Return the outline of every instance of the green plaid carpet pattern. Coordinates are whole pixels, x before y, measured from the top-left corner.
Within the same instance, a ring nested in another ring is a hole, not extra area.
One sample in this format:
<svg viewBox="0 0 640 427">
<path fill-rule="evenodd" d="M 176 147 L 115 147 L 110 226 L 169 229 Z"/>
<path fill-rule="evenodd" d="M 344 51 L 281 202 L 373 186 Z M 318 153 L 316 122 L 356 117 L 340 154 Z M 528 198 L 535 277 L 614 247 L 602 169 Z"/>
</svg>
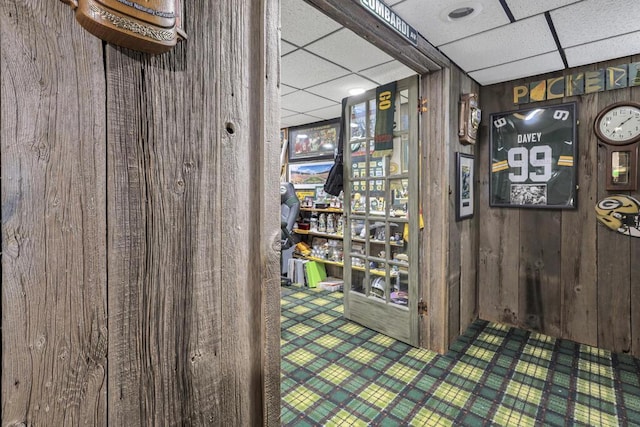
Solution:
<svg viewBox="0 0 640 427">
<path fill-rule="evenodd" d="M 342 294 L 312 289 L 282 288 L 281 309 L 282 336 L 281 341 L 281 424 L 290 426 L 640 426 L 640 360 L 568 341 L 485 321 L 476 321 L 454 344 L 448 354 L 442 355 L 423 349 L 417 349 L 342 318 Z"/>
</svg>

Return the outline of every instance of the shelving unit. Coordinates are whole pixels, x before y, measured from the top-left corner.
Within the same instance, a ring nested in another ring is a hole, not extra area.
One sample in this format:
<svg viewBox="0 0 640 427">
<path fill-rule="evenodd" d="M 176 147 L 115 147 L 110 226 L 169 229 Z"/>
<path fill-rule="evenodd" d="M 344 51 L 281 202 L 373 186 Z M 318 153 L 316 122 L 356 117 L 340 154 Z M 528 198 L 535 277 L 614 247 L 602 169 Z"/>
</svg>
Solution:
<svg viewBox="0 0 640 427">
<path fill-rule="evenodd" d="M 343 209 L 333 207 L 321 208 L 303 207 L 301 209 L 298 224 L 307 224 L 311 229 L 294 228 L 293 232 L 299 236 L 300 240 L 308 245 L 311 253 L 302 253 L 298 251 L 294 255 L 295 257 L 317 262 L 325 265 L 328 276 L 341 279 L 343 276 L 343 244 L 342 223 Z M 329 227 L 335 232 L 318 231 L 318 222 L 321 215 L 325 217 L 325 228 L 330 225 L 327 224 L 329 216 L 333 216 L 333 225 Z"/>
</svg>

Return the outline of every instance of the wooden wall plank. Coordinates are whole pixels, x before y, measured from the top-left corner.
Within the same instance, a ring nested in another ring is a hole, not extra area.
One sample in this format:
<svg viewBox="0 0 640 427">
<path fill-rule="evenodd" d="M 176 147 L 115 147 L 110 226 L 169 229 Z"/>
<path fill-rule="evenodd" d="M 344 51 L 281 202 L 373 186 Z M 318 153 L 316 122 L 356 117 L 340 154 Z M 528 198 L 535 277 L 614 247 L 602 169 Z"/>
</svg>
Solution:
<svg viewBox="0 0 640 427">
<path fill-rule="evenodd" d="M 491 159 L 489 153 L 490 113 L 513 109 L 505 106 L 505 99 L 511 99 L 510 85 L 495 85 L 481 88 L 479 97 L 483 116 L 480 131 L 480 149 L 478 155 L 477 169 L 480 183 L 478 193 L 479 199 L 478 214 L 480 226 L 479 237 L 478 283 L 479 289 L 478 303 L 479 307 L 479 318 L 516 325 L 519 321 L 518 276 L 520 262 L 519 251 L 519 234 L 513 232 L 521 227 L 519 213 L 516 209 L 490 208 L 489 180 Z"/>
<path fill-rule="evenodd" d="M 477 209 L 478 209 L 477 180 L 477 169 L 475 186 L 476 202 L 474 218 L 464 222 L 462 226 L 461 251 L 460 288 L 460 326 L 459 333 L 465 331 L 469 325 L 479 317 L 478 312 L 478 233 L 479 227 Z M 477 157 L 475 165 L 477 168 L 478 162 Z"/>
<path fill-rule="evenodd" d="M 520 251 L 519 286 L 519 320 L 517 324 L 531 330 L 542 332 L 554 336 L 560 336 L 561 302 L 560 271 L 560 260 L 561 238 L 560 229 L 561 211 L 550 211 L 530 210 L 522 209 L 520 213 Z"/>
<path fill-rule="evenodd" d="M 597 142 L 591 125 L 597 114 L 596 97 L 575 97 L 564 98 L 565 102 L 575 102 L 580 123 L 577 127 L 578 133 L 578 157 L 575 161 L 578 171 L 577 209 L 562 211 L 561 243 L 561 276 L 560 285 L 562 289 L 561 300 L 561 320 L 562 330 L 559 335 L 586 344 L 597 345 L 597 223 L 593 218 L 598 186 L 597 159 Z M 582 67 L 578 70 L 586 70 L 590 67 Z"/>
<path fill-rule="evenodd" d="M 269 360 L 279 347 L 278 263 L 277 226 L 278 187 L 276 103 L 263 97 L 277 94 L 277 33 L 272 22 L 265 25 L 266 15 L 273 19 L 278 2 L 246 0 L 188 4 L 184 21 L 190 39 L 169 53 L 155 58 L 111 47 L 107 49 L 110 184 L 109 189 L 109 278 L 110 346 L 109 409 L 112 425 L 261 424 L 279 417 L 279 400 L 263 395 L 266 390 L 279 390 L 279 360 Z"/>
<path fill-rule="evenodd" d="M 631 309 L 631 332 L 632 336 L 631 349 L 631 353 L 636 357 L 640 357 L 640 304 L 636 303 L 640 300 L 640 261 L 640 237 L 631 241 L 630 256 L 631 264 L 630 279 L 631 289 L 630 293 Z M 640 90 L 630 90 L 630 100 L 640 103 Z M 640 201 L 640 188 L 630 194 L 636 199 Z M 633 63 L 640 61 L 640 55 L 637 55 L 632 58 Z M 640 182 L 637 184 L 640 186 Z"/>
<path fill-rule="evenodd" d="M 449 231 L 448 225 L 449 215 L 449 186 L 448 177 L 450 148 L 448 130 L 439 125 L 449 121 L 448 108 L 443 108 L 449 101 L 448 87 L 450 79 L 449 69 L 442 70 L 423 76 L 422 95 L 428 102 L 428 110 L 422 116 L 421 190 L 421 205 L 424 217 L 425 227 L 422 234 L 427 232 L 428 236 L 422 236 L 420 254 L 420 278 L 422 299 L 428 306 L 429 314 L 421 317 L 420 324 L 420 346 L 444 353 L 448 347 L 448 307 L 448 288 L 447 284 Z"/>
<path fill-rule="evenodd" d="M 104 99 L 105 87 L 100 42 L 75 25 L 72 10 L 60 2 L 40 2 L 11 0 L 0 3 L 0 59 L 2 78 L 0 125 L 2 226 L 2 425 L 106 425 L 106 387 L 105 380 L 107 341 L 106 321 L 105 202 L 105 154 Z"/>
<path fill-rule="evenodd" d="M 448 223 L 449 244 L 448 251 L 448 272 L 447 276 L 448 296 L 448 315 L 449 319 L 448 332 L 448 343 L 452 343 L 459 334 L 461 326 L 460 319 L 461 276 L 462 272 L 461 258 L 462 222 L 455 221 L 456 203 L 456 152 L 464 151 L 458 140 L 457 133 L 458 129 L 459 105 L 460 94 L 462 90 L 462 72 L 456 67 L 451 67 L 449 71 L 450 75 L 450 84 L 448 88 L 450 103 L 445 106 L 448 110 L 449 121 L 443 122 L 448 124 L 447 134 L 450 139 L 450 149 L 448 154 L 450 168 L 447 172 L 448 178 L 448 207 L 450 215 Z"/>
<path fill-rule="evenodd" d="M 460 102 L 461 95 L 465 93 L 478 92 L 479 86 L 454 65 L 450 68 L 451 78 L 451 83 L 448 88 L 450 101 L 447 107 L 449 112 L 448 131 L 450 139 L 449 164 L 449 196 L 448 200 L 449 210 L 449 268 L 447 280 L 449 291 L 448 297 L 449 315 L 449 321 L 448 340 L 450 344 L 477 318 L 477 248 L 478 217 L 476 212 L 473 218 L 456 221 L 455 217 L 456 207 L 456 156 L 459 152 L 475 156 L 476 146 L 461 144 L 458 137 Z M 476 169 L 474 185 L 477 210 L 477 187 L 475 183 L 478 177 Z"/>
<path fill-rule="evenodd" d="M 597 300 L 598 304 L 598 346 L 615 351 L 631 351 L 631 342 L 630 299 L 631 295 L 630 274 L 631 259 L 630 244 L 631 237 L 621 235 L 603 226 L 597 226 L 597 238 L 598 268 L 597 272 L 598 282 Z M 606 179 L 606 148 L 600 143 L 597 151 L 598 157 L 598 189 L 596 202 L 606 197 L 612 193 L 605 189 Z M 612 103 L 630 98 L 630 89 L 623 89 L 601 92 L 594 96 L 597 98 L 596 106 L 598 111 Z"/>
<path fill-rule="evenodd" d="M 459 109 L 460 95 L 467 93 L 479 93 L 479 85 L 461 72 L 457 76 L 460 81 L 458 93 L 452 93 L 452 98 L 458 101 L 453 103 L 456 119 L 451 121 L 451 125 L 457 126 L 451 131 L 453 138 L 458 141 L 455 145 L 458 151 L 473 155 L 475 162 L 475 170 L 473 186 L 474 190 L 474 214 L 472 218 L 463 220 L 457 224 L 459 231 L 460 270 L 459 325 L 458 334 L 462 333 L 478 316 L 478 305 L 477 301 L 478 289 L 477 266 L 478 260 L 479 205 L 478 184 L 478 145 L 464 145 L 459 142 L 456 129 L 459 122 Z M 455 186 L 455 160 L 452 164 L 453 175 L 452 182 Z M 455 208 L 451 213 L 451 221 L 455 223 Z M 455 198 L 455 190 L 451 193 Z"/>
<path fill-rule="evenodd" d="M 198 242 L 192 234 L 190 222 L 199 223 L 201 213 L 196 194 L 202 190 L 201 176 L 212 168 L 212 155 L 204 151 L 194 158 L 193 148 L 201 146 L 199 141 L 188 141 L 183 114 L 187 114 L 183 91 L 189 90 L 167 75 L 165 60 L 170 57 L 177 61 L 178 53 L 185 45 L 179 45 L 176 50 L 156 58 L 107 46 L 109 162 L 109 276 L 110 350 L 109 390 L 119 391 L 109 395 L 110 421 L 118 425 L 129 423 L 139 425 L 166 423 L 177 424 L 194 415 L 186 407 L 193 391 L 186 361 L 191 338 L 190 332 L 199 326 L 191 317 L 194 303 L 193 258 L 197 254 Z M 218 287 L 212 287 L 209 295 L 199 295 L 203 301 L 216 301 Z M 218 382 L 213 380 L 209 387 L 213 396 L 217 393 Z M 217 229 L 215 221 L 211 221 L 210 232 Z M 211 210 L 219 208 L 212 199 Z M 211 315 L 208 307 L 201 316 Z M 175 103 L 179 108 L 166 108 Z M 208 190 L 201 195 L 211 197 Z"/>
<path fill-rule="evenodd" d="M 640 239 L 636 238 L 631 241 L 630 254 L 631 263 L 630 266 L 630 281 L 631 287 L 630 291 L 631 329 L 631 343 L 630 350 L 633 355 L 637 357 L 640 355 L 640 309 L 637 303 L 640 299 L 640 263 L 636 262 L 640 259 Z M 640 201 L 640 199 L 636 193 L 635 198 Z"/>
<path fill-rule="evenodd" d="M 280 319 L 281 296 L 280 283 L 280 215 L 272 212 L 280 212 L 279 186 L 273 184 L 279 180 L 280 161 L 277 148 L 280 142 L 280 0 L 268 0 L 257 3 L 263 5 L 264 25 L 261 32 L 255 32 L 254 48 L 264 45 L 265 51 L 261 66 L 253 68 L 256 83 L 264 81 L 262 88 L 256 87 L 255 94 L 263 99 L 262 106 L 252 103 L 255 117 L 261 117 L 261 131 L 254 140 L 266 142 L 254 148 L 261 149 L 260 154 L 262 169 L 257 172 L 257 178 L 262 180 L 263 189 L 261 196 L 260 222 L 261 232 L 261 274 L 258 280 L 258 290 L 261 294 L 261 318 L 263 322 L 261 329 L 262 350 L 260 363 L 263 369 L 257 374 L 261 377 L 263 404 L 263 425 L 272 426 L 281 424 L 280 417 L 281 336 Z"/>
</svg>

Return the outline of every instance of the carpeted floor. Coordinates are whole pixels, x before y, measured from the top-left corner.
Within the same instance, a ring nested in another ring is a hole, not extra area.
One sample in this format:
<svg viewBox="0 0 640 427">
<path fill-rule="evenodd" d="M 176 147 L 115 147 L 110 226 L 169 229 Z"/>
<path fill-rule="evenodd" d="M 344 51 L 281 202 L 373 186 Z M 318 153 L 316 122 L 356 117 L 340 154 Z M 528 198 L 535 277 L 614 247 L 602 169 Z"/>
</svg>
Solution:
<svg viewBox="0 0 640 427">
<path fill-rule="evenodd" d="M 484 321 L 476 321 L 445 355 L 414 348 L 344 319 L 342 315 L 342 293 L 290 287 L 282 288 L 281 391 L 282 400 L 281 425 L 300 426 L 448 426 L 623 426 L 640 425 L 640 360 L 568 341 Z"/>
</svg>

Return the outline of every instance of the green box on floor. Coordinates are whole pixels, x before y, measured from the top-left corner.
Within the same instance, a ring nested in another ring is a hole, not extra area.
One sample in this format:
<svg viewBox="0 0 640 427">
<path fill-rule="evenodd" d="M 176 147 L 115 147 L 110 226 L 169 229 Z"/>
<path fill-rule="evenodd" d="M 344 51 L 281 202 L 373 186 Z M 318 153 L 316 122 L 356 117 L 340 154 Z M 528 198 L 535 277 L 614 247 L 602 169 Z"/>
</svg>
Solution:
<svg viewBox="0 0 640 427">
<path fill-rule="evenodd" d="M 307 281 L 308 288 L 316 288 L 319 282 L 326 279 L 326 270 L 324 264 L 314 261 L 310 261 L 305 264 L 305 273 Z"/>
</svg>

